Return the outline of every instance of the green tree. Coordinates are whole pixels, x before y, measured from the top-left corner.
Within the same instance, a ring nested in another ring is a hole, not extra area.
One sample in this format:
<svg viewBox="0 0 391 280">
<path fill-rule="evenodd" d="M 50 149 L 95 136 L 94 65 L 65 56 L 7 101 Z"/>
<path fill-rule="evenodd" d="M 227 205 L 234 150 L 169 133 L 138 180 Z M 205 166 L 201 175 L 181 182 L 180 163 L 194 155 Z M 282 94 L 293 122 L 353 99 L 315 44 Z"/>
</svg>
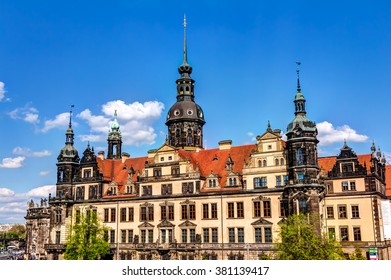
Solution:
<svg viewBox="0 0 391 280">
<path fill-rule="evenodd" d="M 318 222 L 313 214 L 308 216 L 301 214 L 299 215 L 290 215 L 285 222 L 281 224 L 280 234 L 281 242 L 277 244 L 277 258 L 283 260 L 328 260 L 345 259 L 341 246 L 336 240 L 320 234 L 317 234 L 314 224 Z"/>
<path fill-rule="evenodd" d="M 25 226 L 21 224 L 14 224 L 8 231 L 8 236 L 12 237 L 13 238 L 19 238 L 23 239 L 25 238 L 26 230 Z"/>
<path fill-rule="evenodd" d="M 360 247 L 356 246 L 355 248 L 355 252 L 351 255 L 349 257 L 350 260 L 367 260 L 366 256 L 364 256 L 362 251 Z"/>
<path fill-rule="evenodd" d="M 98 220 L 97 214 L 92 211 L 88 210 L 86 215 L 78 213 L 76 217 L 76 222 L 71 229 L 72 234 L 68 238 L 66 245 L 66 250 L 64 256 L 65 260 L 96 260 L 101 259 L 110 252 L 110 246 L 106 239 L 104 238 L 104 234 L 107 228 L 101 225 Z"/>
</svg>

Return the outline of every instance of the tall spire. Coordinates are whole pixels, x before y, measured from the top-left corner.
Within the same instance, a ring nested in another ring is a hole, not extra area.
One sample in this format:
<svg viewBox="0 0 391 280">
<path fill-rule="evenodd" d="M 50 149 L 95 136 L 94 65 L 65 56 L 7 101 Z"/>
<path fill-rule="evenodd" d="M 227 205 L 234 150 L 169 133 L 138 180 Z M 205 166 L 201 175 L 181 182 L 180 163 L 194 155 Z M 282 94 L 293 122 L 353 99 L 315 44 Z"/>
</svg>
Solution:
<svg viewBox="0 0 391 280">
<path fill-rule="evenodd" d="M 69 114 L 69 128 L 72 128 L 72 120 L 71 122 L 72 116 L 72 108 L 74 108 L 74 105 L 71 105 L 71 108 Z"/>
<path fill-rule="evenodd" d="M 300 81 L 300 68 L 301 62 L 299 61 L 296 62 L 297 68 L 296 67 L 297 77 L 297 92 L 301 92 Z"/>
<path fill-rule="evenodd" d="M 187 48 L 186 31 L 187 24 L 186 19 L 186 15 L 184 15 L 184 50 L 183 65 L 187 65 L 188 64 L 187 59 Z"/>
</svg>

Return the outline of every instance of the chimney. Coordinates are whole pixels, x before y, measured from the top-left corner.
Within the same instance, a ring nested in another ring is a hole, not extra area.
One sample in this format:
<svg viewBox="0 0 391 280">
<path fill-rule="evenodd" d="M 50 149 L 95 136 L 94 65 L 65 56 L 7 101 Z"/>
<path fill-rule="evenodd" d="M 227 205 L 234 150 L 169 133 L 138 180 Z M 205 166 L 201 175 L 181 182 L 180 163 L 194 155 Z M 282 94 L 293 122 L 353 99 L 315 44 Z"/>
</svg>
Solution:
<svg viewBox="0 0 391 280">
<path fill-rule="evenodd" d="M 122 163 L 125 163 L 126 160 L 130 158 L 130 154 L 129 154 L 125 152 L 124 151 L 121 155 Z"/>
<path fill-rule="evenodd" d="M 227 150 L 231 149 L 232 145 L 232 140 L 225 140 L 218 142 L 219 146 L 219 150 Z"/>
<path fill-rule="evenodd" d="M 100 151 L 99 153 L 98 151 L 98 158 L 101 158 L 99 159 L 104 160 L 104 151 Z"/>
</svg>

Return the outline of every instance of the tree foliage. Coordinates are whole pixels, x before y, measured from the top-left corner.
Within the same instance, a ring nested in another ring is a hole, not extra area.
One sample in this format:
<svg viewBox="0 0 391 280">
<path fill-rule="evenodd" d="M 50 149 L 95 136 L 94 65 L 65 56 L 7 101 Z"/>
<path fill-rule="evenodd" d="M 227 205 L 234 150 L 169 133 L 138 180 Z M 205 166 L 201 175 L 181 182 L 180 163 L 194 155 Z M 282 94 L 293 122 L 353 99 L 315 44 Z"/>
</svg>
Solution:
<svg viewBox="0 0 391 280">
<path fill-rule="evenodd" d="M 336 240 L 320 234 L 316 234 L 314 215 L 308 216 L 302 214 L 289 216 L 285 222 L 281 224 L 280 234 L 281 242 L 277 244 L 277 258 L 283 260 L 328 260 L 345 259 L 341 246 Z"/>
<path fill-rule="evenodd" d="M 110 250 L 110 246 L 108 242 L 104 239 L 104 233 L 107 229 L 99 223 L 98 218 L 96 213 L 88 210 L 86 215 L 78 213 L 76 218 L 76 222 L 71 229 L 72 234 L 68 238 L 65 251 L 64 258 L 68 260 L 94 260 L 103 259 L 105 255 L 109 254 Z"/>
</svg>

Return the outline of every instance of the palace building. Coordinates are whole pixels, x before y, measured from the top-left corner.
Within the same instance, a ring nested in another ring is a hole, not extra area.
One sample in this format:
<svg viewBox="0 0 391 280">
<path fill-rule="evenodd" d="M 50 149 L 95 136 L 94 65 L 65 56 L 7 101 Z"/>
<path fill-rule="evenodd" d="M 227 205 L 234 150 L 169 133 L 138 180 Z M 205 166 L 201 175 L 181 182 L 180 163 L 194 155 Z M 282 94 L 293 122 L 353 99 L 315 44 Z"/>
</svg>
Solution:
<svg viewBox="0 0 391 280">
<path fill-rule="evenodd" d="M 391 169 L 386 163 L 384 155 L 373 144 L 368 154 L 358 155 L 346 143 L 341 143 L 340 155 L 331 157 L 318 157 L 316 124 L 307 117 L 306 100 L 301 89 L 298 69 L 297 85 L 293 109 L 294 117 L 287 127 L 286 142 L 282 138 L 281 130 L 272 128 L 269 121 L 264 132 L 250 145 L 234 146 L 231 140 L 221 140 L 216 148 L 204 150 L 203 127 L 206 123 L 204 113 L 200 105 L 195 102 L 195 82 L 191 77 L 192 67 L 188 64 L 185 23 L 183 63 L 177 68 L 180 76 L 176 82 L 176 101 L 169 110 L 166 119 L 167 139 L 159 148 L 148 151 L 144 157 L 134 158 L 122 151 L 122 135 L 116 112 L 107 137 L 107 155 L 101 152 L 96 153 L 89 143 L 81 156 L 74 145 L 74 132 L 70 113 L 69 127 L 65 133 L 65 146 L 61 149 L 57 159 L 57 174 L 56 193 L 36 205 L 30 203 L 26 216 L 27 238 L 27 255 L 39 259 L 62 259 L 71 225 L 75 223 L 77 213 L 95 210 L 103 224 L 108 227 L 107 238 L 111 246 L 111 259 L 173 259 L 177 260 L 224 259 L 258 259 L 263 254 L 274 255 L 274 246 L 278 239 L 278 228 L 288 215 L 300 213 L 316 213 L 320 217 L 317 230 L 341 241 L 345 253 L 352 253 L 358 246 L 369 256 L 370 248 L 376 248 L 378 259 L 390 259 L 389 238 L 390 187 Z"/>
</svg>

